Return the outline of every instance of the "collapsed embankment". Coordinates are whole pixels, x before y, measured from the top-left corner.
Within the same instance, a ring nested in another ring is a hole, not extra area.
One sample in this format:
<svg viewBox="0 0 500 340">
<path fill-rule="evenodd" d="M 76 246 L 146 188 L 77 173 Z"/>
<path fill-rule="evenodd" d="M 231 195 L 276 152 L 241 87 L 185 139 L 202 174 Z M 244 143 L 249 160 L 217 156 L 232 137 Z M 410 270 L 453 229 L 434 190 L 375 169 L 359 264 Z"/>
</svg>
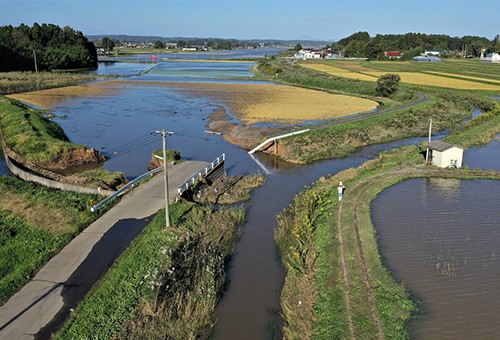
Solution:
<svg viewBox="0 0 500 340">
<path fill-rule="evenodd" d="M 33 109 L 19 102 L 0 97 L 0 141 L 7 164 L 13 173 L 23 179 L 45 185 L 73 191 L 98 193 L 102 190 L 114 190 L 125 181 L 123 174 L 118 173 L 112 174 L 104 174 L 100 171 L 81 171 L 82 168 L 98 168 L 106 159 L 96 150 L 71 143 L 58 125 L 44 117 L 42 111 Z"/>
</svg>

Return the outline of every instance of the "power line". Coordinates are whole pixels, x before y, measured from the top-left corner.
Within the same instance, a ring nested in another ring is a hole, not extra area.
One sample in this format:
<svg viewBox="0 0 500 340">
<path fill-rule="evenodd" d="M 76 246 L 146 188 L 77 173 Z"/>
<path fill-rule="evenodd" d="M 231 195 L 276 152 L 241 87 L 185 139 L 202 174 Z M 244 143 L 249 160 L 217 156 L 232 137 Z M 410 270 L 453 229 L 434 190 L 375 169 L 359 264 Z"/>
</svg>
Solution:
<svg viewBox="0 0 500 340">
<path fill-rule="evenodd" d="M 147 140 L 156 140 L 152 134 L 148 134 L 140 137 L 128 142 L 110 149 L 110 150 L 107 151 L 111 153 L 117 152 L 121 152 L 120 151 L 125 149 L 125 150 L 139 143 L 142 143 Z"/>
<path fill-rule="evenodd" d="M 125 155 L 131 152 L 144 147 L 148 145 L 154 144 L 158 142 L 159 141 L 153 140 L 146 142 L 139 144 L 132 148 L 130 148 L 119 153 L 114 154 L 109 157 L 111 158 L 115 158 L 120 156 Z"/>
</svg>

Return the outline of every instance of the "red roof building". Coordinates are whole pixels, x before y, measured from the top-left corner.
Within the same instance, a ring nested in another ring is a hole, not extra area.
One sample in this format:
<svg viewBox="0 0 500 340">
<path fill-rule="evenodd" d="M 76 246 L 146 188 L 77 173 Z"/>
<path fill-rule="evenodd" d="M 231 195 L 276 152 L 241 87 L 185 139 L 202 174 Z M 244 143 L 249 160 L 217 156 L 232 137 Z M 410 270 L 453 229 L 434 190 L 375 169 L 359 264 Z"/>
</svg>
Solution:
<svg viewBox="0 0 500 340">
<path fill-rule="evenodd" d="M 389 52 L 385 52 L 385 56 L 391 58 L 397 58 L 397 59 L 401 58 L 402 54 L 402 52 L 400 51 L 387 51 Z"/>
</svg>

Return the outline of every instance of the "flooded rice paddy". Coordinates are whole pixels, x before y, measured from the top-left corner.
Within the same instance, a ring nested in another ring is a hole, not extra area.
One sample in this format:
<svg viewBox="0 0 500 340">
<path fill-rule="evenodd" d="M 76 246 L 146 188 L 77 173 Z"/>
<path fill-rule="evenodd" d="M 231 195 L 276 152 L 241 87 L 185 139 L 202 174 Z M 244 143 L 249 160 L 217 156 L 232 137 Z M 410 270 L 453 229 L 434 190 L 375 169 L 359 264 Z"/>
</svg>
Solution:
<svg viewBox="0 0 500 340">
<path fill-rule="evenodd" d="M 410 323 L 411 332 L 413 339 L 498 339 L 500 335 L 500 325 L 497 318 L 500 313 L 500 292 L 499 288 L 500 267 L 500 182 L 488 180 L 463 180 L 431 178 L 407 180 L 383 191 L 372 203 L 372 217 L 378 233 L 381 254 L 387 266 L 398 281 L 403 281 L 416 300 L 421 304 L 418 318 Z"/>
</svg>

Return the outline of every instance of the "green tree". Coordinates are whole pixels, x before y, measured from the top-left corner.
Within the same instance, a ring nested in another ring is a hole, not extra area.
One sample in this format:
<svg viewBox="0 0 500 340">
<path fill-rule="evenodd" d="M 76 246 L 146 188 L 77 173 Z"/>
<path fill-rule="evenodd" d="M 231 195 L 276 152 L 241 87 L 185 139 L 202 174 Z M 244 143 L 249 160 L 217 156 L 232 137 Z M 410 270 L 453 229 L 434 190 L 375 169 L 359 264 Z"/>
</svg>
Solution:
<svg viewBox="0 0 500 340">
<path fill-rule="evenodd" d="M 34 71 L 33 56 L 36 52 L 37 66 L 39 70 L 86 68 L 93 68 L 97 67 L 97 56 L 95 46 L 82 33 L 67 26 L 62 29 L 58 26 L 51 24 L 42 24 L 34 23 L 32 27 L 22 24 L 18 27 L 6 26 L 0 27 L 0 72 L 5 71 Z"/>
<path fill-rule="evenodd" d="M 186 47 L 187 44 L 186 41 L 180 40 L 178 41 L 177 42 L 177 46 L 178 48 L 182 48 Z"/>
<path fill-rule="evenodd" d="M 302 50 L 302 45 L 299 43 L 297 43 L 294 48 L 295 51 L 299 51 Z"/>
<path fill-rule="evenodd" d="M 366 56 L 371 60 L 379 60 L 383 58 L 384 57 L 385 47 L 384 41 L 381 35 L 377 35 L 375 38 L 371 39 L 371 41 L 367 43 L 366 48 Z"/>
<path fill-rule="evenodd" d="M 388 97 L 397 91 L 400 82 L 400 78 L 399 74 L 385 74 L 380 77 L 377 81 L 376 88 L 377 95 L 384 97 Z"/>
<path fill-rule="evenodd" d="M 344 52 L 344 56 L 347 57 L 355 57 L 360 58 L 365 57 L 367 56 L 366 51 L 366 47 L 368 43 L 369 42 L 358 40 L 351 40 L 345 47 L 343 50 Z"/>
<path fill-rule="evenodd" d="M 166 47 L 165 46 L 163 42 L 159 40 L 155 40 L 157 41 L 154 41 L 154 48 L 158 49 L 162 49 Z"/>
<path fill-rule="evenodd" d="M 115 44 L 113 40 L 108 37 L 104 37 L 102 40 L 102 46 L 107 52 L 112 51 L 115 46 Z"/>
</svg>

